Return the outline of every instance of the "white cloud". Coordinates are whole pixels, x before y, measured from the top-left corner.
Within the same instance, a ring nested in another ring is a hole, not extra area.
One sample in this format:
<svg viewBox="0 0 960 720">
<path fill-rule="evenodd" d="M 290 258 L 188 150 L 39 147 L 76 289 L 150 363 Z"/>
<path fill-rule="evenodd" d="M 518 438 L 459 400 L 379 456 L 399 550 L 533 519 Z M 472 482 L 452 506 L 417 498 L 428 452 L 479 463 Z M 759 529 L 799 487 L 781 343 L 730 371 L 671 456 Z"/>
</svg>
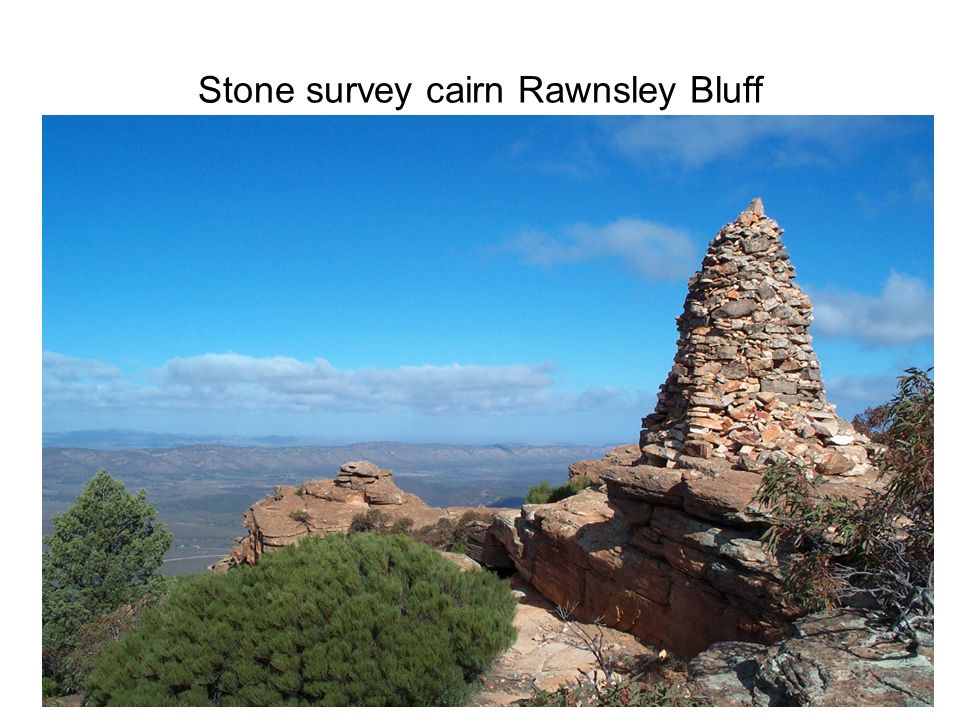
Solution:
<svg viewBox="0 0 960 720">
<path fill-rule="evenodd" d="M 226 412 L 321 411 L 343 413 L 372 413 L 401 409 L 424 415 L 490 415 L 621 410 L 634 401 L 627 392 L 613 388 L 592 388 L 582 393 L 565 392 L 555 386 L 556 367 L 551 364 L 496 366 L 460 365 L 349 369 L 337 368 L 322 358 L 309 362 L 287 357 L 257 358 L 234 353 L 212 354 L 172 359 L 149 373 L 146 384 L 133 384 L 112 366 L 51 353 L 51 363 L 44 366 L 44 405 L 48 408 L 112 408 Z M 75 368 L 71 375 L 61 368 Z"/>
<path fill-rule="evenodd" d="M 623 121 L 612 121 L 607 125 L 608 141 L 613 150 L 636 161 L 653 160 L 679 163 L 688 167 L 701 167 L 717 160 L 756 151 L 762 141 L 777 140 L 777 146 L 764 158 L 783 165 L 828 163 L 833 157 L 851 152 L 850 138 L 887 134 L 888 125 L 879 118 L 742 116 L 687 116 L 667 118 L 644 117 Z"/>
<path fill-rule="evenodd" d="M 215 404 L 227 407 L 283 409 L 332 409 L 367 412 L 390 406 L 398 406 L 429 413 L 510 411 L 521 407 L 542 406 L 549 402 L 546 392 L 551 385 L 553 368 L 549 365 L 528 366 L 520 365 L 497 367 L 465 365 L 399 367 L 392 369 L 340 369 L 321 358 L 308 362 L 286 357 L 257 358 L 229 353 L 171 359 L 156 374 L 157 385 L 177 404 L 192 403 L 205 407 Z"/>
<path fill-rule="evenodd" d="M 122 378 L 122 374 L 118 367 L 95 360 L 77 358 L 50 351 L 43 351 L 42 362 L 43 386 L 43 401 L 45 407 L 56 404 L 93 407 L 108 407 L 122 401 L 119 399 L 130 390 Z"/>
<path fill-rule="evenodd" d="M 814 304 L 814 333 L 819 337 L 833 338 L 848 337 L 873 346 L 897 346 L 932 339 L 934 331 L 934 298 L 932 289 L 921 279 L 892 271 L 879 297 L 848 291 L 828 291 L 812 293 Z"/>
<path fill-rule="evenodd" d="M 102 379 L 111 379 L 119 377 L 121 373 L 117 367 L 95 360 L 76 358 L 45 350 L 42 356 L 42 364 L 44 376 L 66 382 L 87 379 L 93 380 Z"/>
<path fill-rule="evenodd" d="M 612 258 L 621 260 L 646 279 L 667 281 L 686 278 L 696 269 L 696 247 L 687 233 L 664 225 L 637 219 L 623 218 L 602 226 L 595 226 L 583 223 L 564 228 L 558 238 L 542 231 L 525 231 L 501 246 L 499 250 L 516 254 L 527 264 L 545 266 L 585 262 L 598 259 Z"/>
</svg>

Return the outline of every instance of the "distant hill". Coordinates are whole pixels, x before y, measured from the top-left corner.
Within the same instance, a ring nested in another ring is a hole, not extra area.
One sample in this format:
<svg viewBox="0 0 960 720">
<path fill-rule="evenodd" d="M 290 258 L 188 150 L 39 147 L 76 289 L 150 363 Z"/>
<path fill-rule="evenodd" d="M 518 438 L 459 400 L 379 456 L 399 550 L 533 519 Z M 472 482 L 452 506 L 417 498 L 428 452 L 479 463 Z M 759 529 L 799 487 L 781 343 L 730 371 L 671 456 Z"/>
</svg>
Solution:
<svg viewBox="0 0 960 720">
<path fill-rule="evenodd" d="M 165 448 L 209 444 L 237 446 L 262 446 L 273 447 L 318 444 L 315 438 L 300 436 L 285 436 L 279 435 L 251 436 L 196 435 L 173 433 L 162 433 L 117 429 L 87 430 L 60 432 L 44 432 L 42 438 L 43 447 L 67 447 L 105 450 L 131 448 Z"/>
<path fill-rule="evenodd" d="M 95 433 L 45 433 L 43 455 L 43 510 L 44 532 L 50 532 L 52 515 L 67 509 L 85 484 L 100 468 L 108 471 L 133 490 L 143 488 L 174 535 L 174 548 L 168 556 L 223 552 L 241 532 L 242 511 L 271 492 L 276 484 L 298 484 L 308 479 L 334 476 L 342 463 L 362 458 L 394 471 L 397 485 L 434 506 L 518 506 L 529 487 L 544 479 L 558 484 L 566 479 L 568 465 L 580 459 L 599 458 L 613 446 L 571 445 L 462 445 L 371 442 L 345 445 L 247 446 L 218 443 L 144 447 L 123 446 L 137 438 L 162 443 L 186 436 L 102 431 Z M 114 449 L 54 446 L 59 442 L 83 439 L 112 443 Z"/>
<path fill-rule="evenodd" d="M 452 483 L 480 475 L 526 471 L 542 467 L 564 467 L 575 460 L 601 455 L 612 446 L 572 445 L 477 445 L 415 444 L 384 442 L 370 442 L 336 446 L 250 447 L 221 444 L 196 444 L 168 447 L 144 447 L 108 450 L 80 447 L 45 447 L 43 451 L 44 479 L 58 484 L 88 477 L 102 467 L 117 475 L 127 475 L 130 479 L 159 477 L 184 479 L 205 477 L 228 478 L 248 478 L 254 476 L 277 481 L 333 475 L 342 463 L 354 459 L 367 459 L 401 474 L 436 476 L 443 472 Z"/>
</svg>

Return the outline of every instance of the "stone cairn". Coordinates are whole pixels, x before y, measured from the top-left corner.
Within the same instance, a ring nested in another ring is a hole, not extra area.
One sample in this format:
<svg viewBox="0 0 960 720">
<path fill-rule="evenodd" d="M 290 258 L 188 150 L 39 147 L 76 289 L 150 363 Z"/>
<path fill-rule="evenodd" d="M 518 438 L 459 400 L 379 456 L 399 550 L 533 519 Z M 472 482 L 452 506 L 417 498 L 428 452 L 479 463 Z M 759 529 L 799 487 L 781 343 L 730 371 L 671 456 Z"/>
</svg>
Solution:
<svg viewBox="0 0 960 720">
<path fill-rule="evenodd" d="M 794 283 L 795 272 L 781 241 L 781 230 L 755 199 L 737 219 L 724 227 L 711 242 L 700 270 L 692 276 L 684 309 L 677 322 L 680 335 L 675 359 L 654 411 L 644 419 L 639 443 L 614 449 L 603 459 L 574 463 L 570 476 L 584 475 L 603 483 L 603 489 L 589 488 L 556 504 L 524 505 L 519 516 L 498 513 L 491 528 L 520 571 L 551 603 L 574 608 L 575 619 L 601 621 L 686 658 L 719 641 L 766 643 L 782 640 L 802 610 L 787 602 L 782 591 L 784 549 L 774 553 L 762 539 L 773 519 L 756 497 L 766 468 L 779 460 L 794 461 L 824 477 L 817 490 L 824 497 L 861 503 L 881 482 L 872 460 L 877 448 L 836 415 L 834 406 L 827 402 L 808 330 L 812 317 L 810 301 Z"/>
<path fill-rule="evenodd" d="M 774 219 L 766 217 L 761 199 L 754 199 L 735 221 L 724 226 L 711 242 L 700 270 L 692 276 L 682 315 L 677 318 L 678 348 L 670 373 L 660 389 L 656 409 L 643 420 L 640 438 L 641 463 L 673 468 L 680 456 L 726 460 L 735 468 L 757 472 L 776 461 L 795 461 L 830 476 L 855 477 L 871 474 L 875 447 L 835 413 L 835 406 L 826 401 L 819 365 L 808 330 L 812 319 L 812 303 L 794 282 L 796 273 L 781 239 L 782 231 Z"/>
</svg>

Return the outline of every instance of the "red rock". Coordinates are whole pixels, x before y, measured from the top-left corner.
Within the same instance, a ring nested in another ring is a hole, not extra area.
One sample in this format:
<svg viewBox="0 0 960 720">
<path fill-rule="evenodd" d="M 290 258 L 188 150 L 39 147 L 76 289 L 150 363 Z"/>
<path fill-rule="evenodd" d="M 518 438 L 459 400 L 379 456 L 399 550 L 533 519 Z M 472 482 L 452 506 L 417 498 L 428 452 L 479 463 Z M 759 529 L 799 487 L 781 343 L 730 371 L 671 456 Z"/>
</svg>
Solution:
<svg viewBox="0 0 960 720">
<path fill-rule="evenodd" d="M 503 546 L 486 538 L 486 530 L 492 522 L 496 510 L 488 508 L 434 508 L 425 504 L 419 497 L 401 490 L 394 484 L 392 473 L 366 461 L 355 461 L 343 465 L 336 479 L 306 481 L 300 488 L 292 486 L 278 486 L 273 495 L 254 504 L 245 514 L 243 524 L 249 534 L 240 540 L 227 557 L 210 566 L 215 571 L 225 571 L 237 565 L 256 563 L 263 553 L 298 542 L 302 537 L 348 531 L 354 517 L 373 508 L 380 510 L 389 525 L 401 518 L 410 518 L 415 529 L 433 524 L 442 518 L 456 519 L 473 510 L 478 519 L 467 547 L 476 560 L 485 560 L 493 567 L 503 567 L 505 562 L 510 564 Z"/>
<path fill-rule="evenodd" d="M 713 520 L 740 523 L 754 522 L 765 517 L 753 500 L 762 480 L 759 474 L 745 471 L 729 470 L 718 476 L 712 476 L 693 471 L 684 471 L 682 493 L 684 510 L 697 517 Z"/>
<path fill-rule="evenodd" d="M 773 443 L 783 435 L 783 431 L 779 425 L 771 424 L 766 427 L 762 432 L 760 436 L 763 443 Z"/>
<path fill-rule="evenodd" d="M 621 498 L 677 506 L 682 506 L 681 484 L 683 479 L 683 474 L 680 470 L 641 465 L 635 467 L 625 468 L 613 467 L 601 471 L 600 476 L 606 483 L 611 498 Z"/>
<path fill-rule="evenodd" d="M 826 453 L 816 467 L 817 471 L 825 475 L 842 475 L 850 471 L 856 466 L 856 462 L 840 451 Z"/>
</svg>

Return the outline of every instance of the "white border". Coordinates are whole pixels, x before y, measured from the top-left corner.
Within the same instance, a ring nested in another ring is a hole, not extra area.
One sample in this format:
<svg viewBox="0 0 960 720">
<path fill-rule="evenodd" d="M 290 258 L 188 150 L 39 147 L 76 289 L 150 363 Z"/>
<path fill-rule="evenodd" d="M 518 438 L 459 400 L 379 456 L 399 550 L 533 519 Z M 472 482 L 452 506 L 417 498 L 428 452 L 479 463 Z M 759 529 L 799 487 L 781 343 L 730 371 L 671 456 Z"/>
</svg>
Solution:
<svg viewBox="0 0 960 720">
<path fill-rule="evenodd" d="M 299 84 L 314 80 L 448 82 L 468 76 L 502 82 L 508 91 L 503 106 L 435 106 L 413 97 L 404 114 L 635 114 L 636 107 L 522 106 L 508 92 L 520 74 L 539 74 L 546 79 L 616 81 L 623 77 L 682 82 L 692 74 L 720 74 L 733 79 L 761 73 L 767 80 L 759 106 L 671 106 L 671 111 L 690 114 L 934 114 L 936 135 L 936 327 L 941 351 L 936 357 L 941 413 L 939 437 L 951 438 L 955 399 L 951 292 L 956 256 L 955 227 L 947 224 L 956 198 L 956 80 L 948 69 L 956 58 L 956 24 L 943 3 L 929 1 L 856 3 L 810 0 L 803 3 L 679 2 L 658 5 L 592 2 L 352 2 L 349 8 L 290 2 L 42 2 L 5 7 L 0 40 L 2 83 L 2 191 L 4 260 L 0 268 L 5 348 L 2 373 L 5 404 L 1 437 L 13 460 L 6 476 L 6 603 L 8 639 L 3 660 L 8 706 L 35 712 L 39 706 L 39 581 L 41 332 L 41 114 L 313 114 L 331 109 L 299 103 L 270 107 L 205 105 L 196 98 L 198 78 L 207 73 Z M 941 564 L 937 713 L 955 703 L 947 684 L 955 669 L 953 537 L 946 526 L 955 496 L 948 460 L 940 460 L 938 555 L 948 561 Z M 339 111 L 361 114 L 369 110 L 352 106 Z"/>
</svg>

